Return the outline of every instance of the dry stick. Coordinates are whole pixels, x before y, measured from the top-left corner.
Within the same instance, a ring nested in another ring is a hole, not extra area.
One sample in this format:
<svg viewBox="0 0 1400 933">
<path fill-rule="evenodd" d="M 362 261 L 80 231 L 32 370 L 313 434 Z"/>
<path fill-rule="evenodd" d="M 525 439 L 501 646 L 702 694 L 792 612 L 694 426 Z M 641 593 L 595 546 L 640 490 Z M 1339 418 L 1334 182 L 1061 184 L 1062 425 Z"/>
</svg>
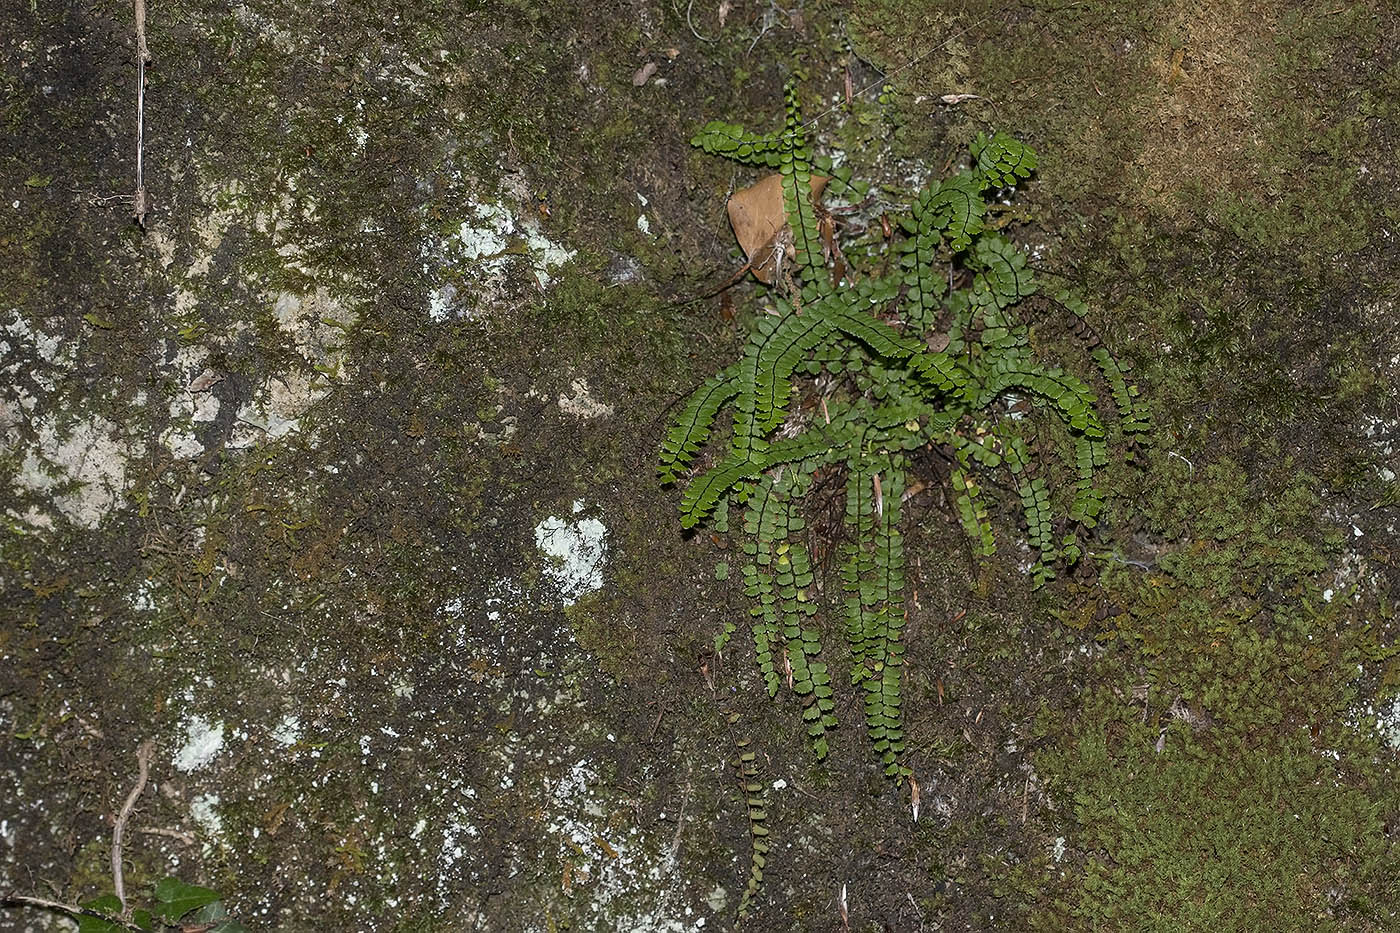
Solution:
<svg viewBox="0 0 1400 933">
<path fill-rule="evenodd" d="M 144 136 L 144 107 L 145 67 L 150 58 L 146 40 L 145 25 L 145 0 L 134 0 L 135 31 L 137 50 L 138 89 L 137 112 L 136 188 L 133 200 L 133 215 L 137 223 L 144 229 L 146 216 L 149 210 L 149 199 L 144 183 L 143 160 Z"/>
<path fill-rule="evenodd" d="M 137 751 L 138 769 L 137 782 L 128 795 L 114 823 L 111 859 L 114 889 L 115 894 L 121 904 L 123 918 L 130 917 L 124 893 L 124 883 L 122 867 L 123 838 L 126 826 L 138 799 L 143 792 L 148 781 L 150 758 L 154 750 L 155 743 L 154 739 L 147 739 L 141 743 Z M 137 0 L 139 11 L 142 0 Z"/>
<path fill-rule="evenodd" d="M 114 891 L 121 905 L 121 914 L 117 917 L 78 905 L 11 892 L 0 895 L 0 906 L 26 906 L 65 913 L 74 917 L 93 917 L 139 933 L 143 928 L 133 923 L 125 900 L 122 867 L 123 834 L 136 803 L 148 783 L 150 759 L 155 747 L 155 739 L 146 739 L 137 749 L 138 769 L 137 782 L 127 797 L 115 820 L 113 834 L 112 861 Z M 137 0 L 139 10 L 141 0 Z"/>
<path fill-rule="evenodd" d="M 178 841 L 186 845 L 195 845 L 198 841 L 197 837 L 192 833 L 180 830 L 158 827 L 137 826 L 134 831 L 144 834 L 167 837 Z"/>
<path fill-rule="evenodd" d="M 0 894 L 0 906 L 27 906 L 45 910 L 61 912 L 74 917 L 91 917 L 110 923 L 114 923 L 124 929 L 142 933 L 143 928 L 128 920 L 120 918 L 114 918 L 105 913 L 80 906 L 52 900 L 14 893 Z"/>
</svg>

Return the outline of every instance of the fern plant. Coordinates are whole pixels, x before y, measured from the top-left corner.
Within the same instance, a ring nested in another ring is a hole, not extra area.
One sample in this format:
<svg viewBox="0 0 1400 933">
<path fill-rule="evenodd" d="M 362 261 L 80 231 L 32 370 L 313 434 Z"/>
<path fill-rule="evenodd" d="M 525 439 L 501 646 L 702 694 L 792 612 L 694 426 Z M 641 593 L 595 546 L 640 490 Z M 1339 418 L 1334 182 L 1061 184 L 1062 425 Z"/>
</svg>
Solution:
<svg viewBox="0 0 1400 933">
<path fill-rule="evenodd" d="M 742 507 L 743 576 L 758 664 L 770 696 L 786 687 L 799 698 L 816 755 L 829 753 L 828 732 L 837 724 L 831 674 L 824 660 L 803 502 L 818 475 L 845 474 L 845 536 L 839 553 L 844 631 L 852 657 L 850 680 L 863 694 L 866 725 L 887 776 L 907 776 L 900 691 L 906 617 L 902 512 L 914 451 L 931 446 L 949 458 L 952 500 L 977 555 L 991 555 L 997 547 L 985 488 L 1001 483 L 1013 486 L 1027 524 L 1032 585 L 1039 587 L 1080 556 L 1079 534 L 1095 525 L 1105 498 L 1095 476 L 1107 461 L 1109 432 L 1098 396 L 1077 376 L 1036 358 L 1016 306 L 1039 291 L 1082 318 L 1086 308 L 1056 281 L 1037 282 L 1025 253 L 988 223 L 989 199 L 1008 195 L 1032 174 L 1037 160 L 1031 148 L 1003 133 L 976 137 L 967 169 L 926 186 L 913 200 L 879 272 L 833 280 L 810 191 L 811 176 L 824 173 L 859 193 L 860 187 L 813 152 L 804 128 L 795 83 L 788 83 L 784 129 L 760 135 L 723 122 L 710 122 L 692 141 L 705 152 L 780 172 L 790 243 L 772 314 L 761 315 L 738 360 L 694 390 L 662 441 L 659 474 L 663 484 L 687 479 L 679 508 L 683 528 L 709 521 L 727 532 L 732 508 Z M 1150 425 L 1132 386 L 1106 348 L 1095 345 L 1090 354 L 1114 398 L 1116 436 L 1145 440 Z M 1031 426 L 1048 423 L 1075 481 L 1063 494 L 1051 489 L 1048 468 L 1032 455 Z M 727 406 L 734 414 L 723 457 L 692 477 L 692 468 Z M 805 413 L 793 410 L 793 398 L 801 379 L 819 401 Z M 1069 499 L 1057 518 L 1056 499 Z"/>
</svg>

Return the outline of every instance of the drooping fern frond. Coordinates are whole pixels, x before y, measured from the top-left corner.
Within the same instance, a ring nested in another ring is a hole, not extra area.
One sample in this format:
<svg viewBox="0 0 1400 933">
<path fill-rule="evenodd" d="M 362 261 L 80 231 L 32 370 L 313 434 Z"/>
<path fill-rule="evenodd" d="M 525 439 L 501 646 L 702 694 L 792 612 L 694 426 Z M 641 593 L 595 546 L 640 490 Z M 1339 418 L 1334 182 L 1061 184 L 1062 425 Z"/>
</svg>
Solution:
<svg viewBox="0 0 1400 933">
<path fill-rule="evenodd" d="M 908 772 L 897 761 L 904 748 L 899 676 L 903 655 L 902 633 L 905 622 L 904 610 L 903 543 L 898 524 L 905 484 L 902 458 L 897 457 L 857 458 L 850 463 L 845 520 L 853 541 L 845 546 L 841 575 L 845 598 L 847 638 L 854 658 L 850 681 L 862 689 L 867 730 L 886 773 L 894 777 Z"/>
<path fill-rule="evenodd" d="M 693 393 L 668 432 L 662 445 L 659 473 L 663 483 L 675 482 L 690 464 L 699 448 L 708 440 L 714 420 L 719 410 L 739 392 L 740 386 L 732 370 L 724 370 L 712 377 Z"/>
<path fill-rule="evenodd" d="M 1039 588 L 1079 557 L 1081 537 L 1096 525 L 1106 497 L 1097 482 L 1117 438 L 1145 443 L 1151 432 L 1146 410 L 1113 355 L 1098 342 L 1089 347 L 1089 364 L 1073 370 L 1040 360 L 1018 305 L 1041 294 L 1083 313 L 1055 279 L 1041 283 L 1012 239 L 987 227 L 988 197 L 1002 197 L 1031 176 L 1037 161 L 1030 147 L 1002 133 L 976 137 L 967 168 L 920 191 L 898 226 L 903 232 L 877 271 L 832 281 L 810 183 L 817 170 L 860 192 L 830 161 L 811 153 L 794 84 L 788 84 L 783 130 L 761 136 L 726 123 L 710 123 L 693 142 L 707 152 L 777 171 L 782 181 L 791 290 L 777 287 L 773 311 L 759 316 L 738 360 L 693 391 L 662 442 L 659 475 L 666 484 L 688 476 L 726 406 L 734 411 L 726 452 L 690 477 L 680 498 L 681 524 L 688 529 L 709 520 L 728 530 L 731 505 L 743 509 L 739 532 L 754 649 L 765 688 L 774 698 L 786 691 L 799 706 L 816 755 L 826 757 L 836 722 L 833 678 L 822 656 L 822 617 L 804 503 L 818 473 L 845 478 L 844 542 L 839 546 L 840 614 L 852 658 L 849 680 L 862 696 L 866 728 L 885 774 L 898 778 L 907 774 L 901 688 L 906 620 L 902 510 L 918 448 L 935 447 L 952 463 L 950 500 L 979 560 L 995 553 L 1003 506 L 1017 508 L 1025 523 L 1031 584 Z M 1103 404 L 1089 382 L 1102 383 L 1113 405 Z"/>
<path fill-rule="evenodd" d="M 762 883 L 769 850 L 769 830 L 767 824 L 767 790 L 760 781 L 756 754 L 750 746 L 750 739 L 744 738 L 736 741 L 737 756 L 731 761 L 738 775 L 745 802 L 750 838 L 750 870 L 737 911 L 740 921 L 749 915 L 753 901 Z"/>
</svg>

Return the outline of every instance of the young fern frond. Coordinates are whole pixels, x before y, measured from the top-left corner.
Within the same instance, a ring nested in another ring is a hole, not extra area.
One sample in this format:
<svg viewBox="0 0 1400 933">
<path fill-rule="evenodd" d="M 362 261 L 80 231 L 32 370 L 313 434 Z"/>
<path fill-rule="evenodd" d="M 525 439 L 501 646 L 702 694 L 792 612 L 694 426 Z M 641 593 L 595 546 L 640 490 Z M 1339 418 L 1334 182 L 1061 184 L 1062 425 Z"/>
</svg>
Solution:
<svg viewBox="0 0 1400 933">
<path fill-rule="evenodd" d="M 971 152 L 977 170 L 988 188 L 1010 188 L 1030 177 L 1037 164 L 1037 159 L 1031 147 L 1002 132 L 989 136 L 980 132 L 970 145 Z"/>
<path fill-rule="evenodd" d="M 762 883 L 769 850 L 769 830 L 767 824 L 767 789 L 759 779 L 757 756 L 750 746 L 750 739 L 744 738 L 736 741 L 737 757 L 731 761 L 738 774 L 745 799 L 750 837 L 750 871 L 737 911 L 737 917 L 741 920 L 749 916 L 753 901 Z"/>
<path fill-rule="evenodd" d="M 779 161 L 787 221 L 792 233 L 802 301 L 809 301 L 830 290 L 830 283 L 826 275 L 825 261 L 811 193 L 812 157 L 803 125 L 796 77 L 785 86 L 786 124 L 783 136 L 785 147 Z"/>
</svg>

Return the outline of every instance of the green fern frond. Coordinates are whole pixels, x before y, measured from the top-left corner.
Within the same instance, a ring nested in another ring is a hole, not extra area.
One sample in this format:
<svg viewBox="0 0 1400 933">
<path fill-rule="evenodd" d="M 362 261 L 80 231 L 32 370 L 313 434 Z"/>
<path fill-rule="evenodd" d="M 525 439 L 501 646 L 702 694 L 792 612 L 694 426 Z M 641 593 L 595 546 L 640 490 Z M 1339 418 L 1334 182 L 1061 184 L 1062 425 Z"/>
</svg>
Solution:
<svg viewBox="0 0 1400 933">
<path fill-rule="evenodd" d="M 674 483 L 690 464 L 698 450 L 708 440 L 714 420 L 719 410 L 738 393 L 740 388 L 732 370 L 726 369 L 712 377 L 694 391 L 669 430 L 663 442 L 660 456 L 659 473 L 662 484 Z"/>
<path fill-rule="evenodd" d="M 754 390 L 756 422 L 759 430 L 766 432 L 776 428 L 785 416 L 791 389 L 790 378 L 794 370 L 827 335 L 833 327 L 826 313 L 829 303 L 808 305 L 804 313 L 799 314 L 794 310 L 777 319 L 767 318 L 760 320 L 755 336 L 756 362 Z"/>
<path fill-rule="evenodd" d="M 819 174 L 829 179 L 829 190 L 844 191 L 846 195 L 859 201 L 867 196 L 870 188 L 869 184 L 854 178 L 849 166 L 835 164 L 831 157 L 823 155 L 814 155 L 812 159 L 812 168 Z"/>
<path fill-rule="evenodd" d="M 1000 234 L 988 234 L 978 238 L 975 248 L 971 252 L 971 265 L 980 271 L 973 283 L 973 303 L 985 304 L 978 297 L 983 294 L 999 308 L 1005 308 L 1035 293 L 1036 286 L 1033 274 L 1027 266 L 1027 255 Z"/>
<path fill-rule="evenodd" d="M 928 187 L 915 203 L 913 216 L 918 236 L 940 233 L 954 252 L 960 252 L 970 245 L 973 238 L 983 230 L 986 204 L 982 196 L 983 185 L 981 179 L 971 173 L 964 172 Z"/>
<path fill-rule="evenodd" d="M 797 89 L 797 79 L 793 78 L 785 87 L 786 112 L 785 147 L 779 160 L 787 221 L 792 232 L 803 300 L 808 301 L 829 290 L 830 285 L 825 276 L 825 261 L 811 193 L 812 157 L 806 141 Z"/>
<path fill-rule="evenodd" d="M 681 506 L 682 526 L 686 528 L 694 527 L 714 511 L 728 493 L 744 480 L 756 477 L 771 467 L 800 461 L 815 467 L 837 457 L 855 439 L 855 428 L 847 422 L 834 425 L 813 427 L 795 437 L 771 444 L 751 459 L 745 459 L 733 454 L 714 467 L 694 478 L 683 493 Z"/>
<path fill-rule="evenodd" d="M 987 510 L 981 499 L 981 489 L 975 481 L 964 469 L 954 469 L 949 479 L 954 490 L 959 519 L 966 533 L 976 546 L 976 553 L 981 556 L 990 556 L 995 553 L 996 547 Z"/>
<path fill-rule="evenodd" d="M 762 883 L 769 849 L 767 819 L 767 789 L 759 779 L 757 756 L 750 746 L 750 740 L 745 738 L 736 742 L 737 756 L 732 763 L 738 773 L 744 793 L 750 832 L 750 871 L 737 911 L 737 917 L 741 920 L 748 916 L 752 908 L 753 901 Z"/>
<path fill-rule="evenodd" d="M 1139 390 L 1136 385 L 1128 383 L 1117 361 L 1105 347 L 1100 346 L 1092 350 L 1090 354 L 1109 386 L 1120 416 L 1120 430 L 1126 435 L 1147 439 L 1151 431 L 1151 418 L 1147 410 L 1138 400 Z"/>
<path fill-rule="evenodd" d="M 714 121 L 707 124 L 691 141 L 691 145 L 700 148 L 708 154 L 720 156 L 744 164 L 777 168 L 785 145 L 782 134 L 755 134 L 744 130 L 741 126 L 720 121 Z"/>
<path fill-rule="evenodd" d="M 977 171 L 989 188 L 1011 187 L 1028 178 L 1038 164 L 1035 154 L 1031 148 L 1003 132 L 998 132 L 990 137 L 980 133 L 973 141 L 970 147 Z"/>
</svg>

